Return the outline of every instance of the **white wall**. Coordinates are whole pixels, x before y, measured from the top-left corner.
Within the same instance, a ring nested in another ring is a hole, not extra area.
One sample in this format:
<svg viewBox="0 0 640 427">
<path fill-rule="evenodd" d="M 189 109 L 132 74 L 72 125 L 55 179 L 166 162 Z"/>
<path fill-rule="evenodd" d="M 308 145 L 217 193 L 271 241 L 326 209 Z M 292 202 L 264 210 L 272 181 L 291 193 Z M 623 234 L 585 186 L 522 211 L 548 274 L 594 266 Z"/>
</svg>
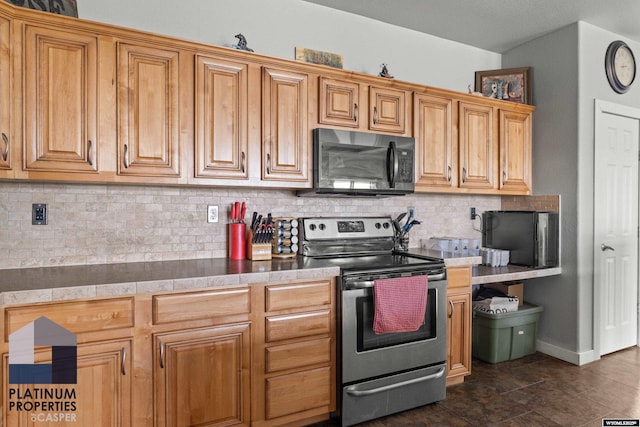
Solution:
<svg viewBox="0 0 640 427">
<path fill-rule="evenodd" d="M 295 47 L 304 47 L 343 55 L 345 69 L 375 75 L 379 74 L 381 62 L 387 63 L 390 73 L 400 80 L 466 92 L 468 83 L 473 85 L 475 71 L 499 68 L 501 59 L 499 54 L 480 49 L 340 11 L 298 0 L 218 0 L 214 1 L 196 0 L 171 1 L 165 0 L 80 0 L 78 6 L 80 18 L 118 25 L 217 45 L 230 46 L 238 42 L 233 36 L 241 32 L 247 38 L 249 47 L 262 54 L 288 59 L 295 59 Z"/>
</svg>

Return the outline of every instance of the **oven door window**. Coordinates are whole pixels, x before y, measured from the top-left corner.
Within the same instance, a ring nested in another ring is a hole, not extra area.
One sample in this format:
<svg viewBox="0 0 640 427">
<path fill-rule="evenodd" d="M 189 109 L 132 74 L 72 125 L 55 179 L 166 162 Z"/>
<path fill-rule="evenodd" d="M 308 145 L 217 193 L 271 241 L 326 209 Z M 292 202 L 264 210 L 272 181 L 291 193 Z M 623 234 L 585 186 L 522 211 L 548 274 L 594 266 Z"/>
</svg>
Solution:
<svg viewBox="0 0 640 427">
<path fill-rule="evenodd" d="M 436 338 L 436 307 L 437 301 L 436 294 L 436 290 L 432 288 L 428 290 L 427 304 L 424 322 L 418 330 L 410 332 L 379 334 L 381 335 L 376 334 L 373 329 L 374 310 L 375 312 L 373 293 L 356 299 L 357 329 L 357 351 L 362 352 L 370 350 L 430 339 Z"/>
</svg>

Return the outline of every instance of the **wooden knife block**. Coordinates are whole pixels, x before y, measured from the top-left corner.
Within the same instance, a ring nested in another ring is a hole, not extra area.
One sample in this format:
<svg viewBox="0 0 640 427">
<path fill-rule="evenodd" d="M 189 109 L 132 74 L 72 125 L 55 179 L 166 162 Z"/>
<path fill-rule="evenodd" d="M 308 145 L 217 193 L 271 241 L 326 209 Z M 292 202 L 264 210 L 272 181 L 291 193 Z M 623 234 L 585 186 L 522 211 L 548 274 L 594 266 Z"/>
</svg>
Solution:
<svg viewBox="0 0 640 427">
<path fill-rule="evenodd" d="M 253 237 L 253 232 L 250 230 L 248 234 L 247 241 L 246 255 L 248 259 L 253 260 L 268 260 L 272 259 L 272 252 L 271 254 L 272 247 L 271 242 L 267 243 L 252 243 Z"/>
</svg>

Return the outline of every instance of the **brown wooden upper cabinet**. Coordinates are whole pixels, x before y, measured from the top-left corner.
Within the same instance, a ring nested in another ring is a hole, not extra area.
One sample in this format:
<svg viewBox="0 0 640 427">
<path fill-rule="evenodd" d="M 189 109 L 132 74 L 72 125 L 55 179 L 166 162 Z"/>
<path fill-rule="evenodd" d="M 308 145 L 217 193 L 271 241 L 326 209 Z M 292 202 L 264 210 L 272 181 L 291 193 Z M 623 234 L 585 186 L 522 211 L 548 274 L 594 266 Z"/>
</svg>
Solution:
<svg viewBox="0 0 640 427">
<path fill-rule="evenodd" d="M 414 101 L 414 135 L 416 139 L 416 177 L 418 186 L 425 186 L 447 190 L 452 188 L 456 188 L 458 184 L 458 153 L 457 134 L 453 125 L 457 117 L 456 102 L 451 98 L 422 94 L 416 94 Z"/>
<path fill-rule="evenodd" d="M 12 153 L 14 140 L 13 139 L 11 119 L 11 101 L 12 97 L 11 74 L 11 68 L 13 63 L 11 53 L 11 20 L 4 17 L 0 16 L 0 177 L 11 177 L 13 173 L 13 157 Z"/>
<path fill-rule="evenodd" d="M 495 174 L 497 162 L 497 147 L 495 142 L 494 107 L 490 105 L 476 104 L 465 102 L 459 102 L 459 126 L 460 176 L 459 186 L 463 188 L 478 189 L 497 189 L 497 183 Z"/>
<path fill-rule="evenodd" d="M 196 177 L 239 179 L 248 179 L 248 102 L 248 64 L 222 59 L 216 57 L 198 54 L 195 59 L 196 75 L 195 88 L 196 104 L 195 121 L 196 143 Z M 261 149 L 257 147 L 258 154 Z"/>
<path fill-rule="evenodd" d="M 327 77 L 320 77 L 319 81 L 318 114 L 318 125 L 330 125 L 351 128 L 355 130 L 372 131 L 408 135 L 411 131 L 408 123 L 411 98 L 411 92 L 399 89 L 370 85 L 351 80 L 344 80 Z"/>
<path fill-rule="evenodd" d="M 24 168 L 29 171 L 50 171 L 96 173 L 98 169 L 97 100 L 97 35 L 69 28 L 63 30 L 25 23 L 23 31 L 24 56 L 23 60 L 24 114 Z"/>
<path fill-rule="evenodd" d="M 308 125 L 308 98 L 309 76 L 305 73 L 286 69 L 271 67 L 263 67 L 262 78 L 262 127 L 263 131 L 262 164 L 262 180 L 310 181 L 310 133 Z"/>
<path fill-rule="evenodd" d="M 532 126 L 531 113 L 526 112 L 512 111 L 501 109 L 499 115 L 500 149 L 500 158 L 501 164 L 500 179 L 500 189 L 504 191 L 511 191 L 520 192 L 528 194 L 531 190 L 532 172 Z"/>
<path fill-rule="evenodd" d="M 118 156 L 118 171 L 119 175 L 137 176 L 180 177 L 180 168 L 179 127 L 180 123 L 179 108 L 179 51 L 151 46 L 147 46 L 119 41 L 117 45 L 117 64 Z"/>
</svg>

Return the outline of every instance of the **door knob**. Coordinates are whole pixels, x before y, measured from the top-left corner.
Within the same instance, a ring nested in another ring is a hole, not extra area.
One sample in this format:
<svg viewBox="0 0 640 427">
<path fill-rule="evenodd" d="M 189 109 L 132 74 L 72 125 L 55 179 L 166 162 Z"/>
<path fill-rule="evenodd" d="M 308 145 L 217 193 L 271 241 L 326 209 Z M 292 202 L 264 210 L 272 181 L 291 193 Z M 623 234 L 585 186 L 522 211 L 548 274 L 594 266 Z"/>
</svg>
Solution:
<svg viewBox="0 0 640 427">
<path fill-rule="evenodd" d="M 601 243 L 601 250 L 603 251 L 612 250 L 610 251 L 615 251 L 615 249 L 614 248 L 603 243 L 602 245 Z"/>
</svg>

